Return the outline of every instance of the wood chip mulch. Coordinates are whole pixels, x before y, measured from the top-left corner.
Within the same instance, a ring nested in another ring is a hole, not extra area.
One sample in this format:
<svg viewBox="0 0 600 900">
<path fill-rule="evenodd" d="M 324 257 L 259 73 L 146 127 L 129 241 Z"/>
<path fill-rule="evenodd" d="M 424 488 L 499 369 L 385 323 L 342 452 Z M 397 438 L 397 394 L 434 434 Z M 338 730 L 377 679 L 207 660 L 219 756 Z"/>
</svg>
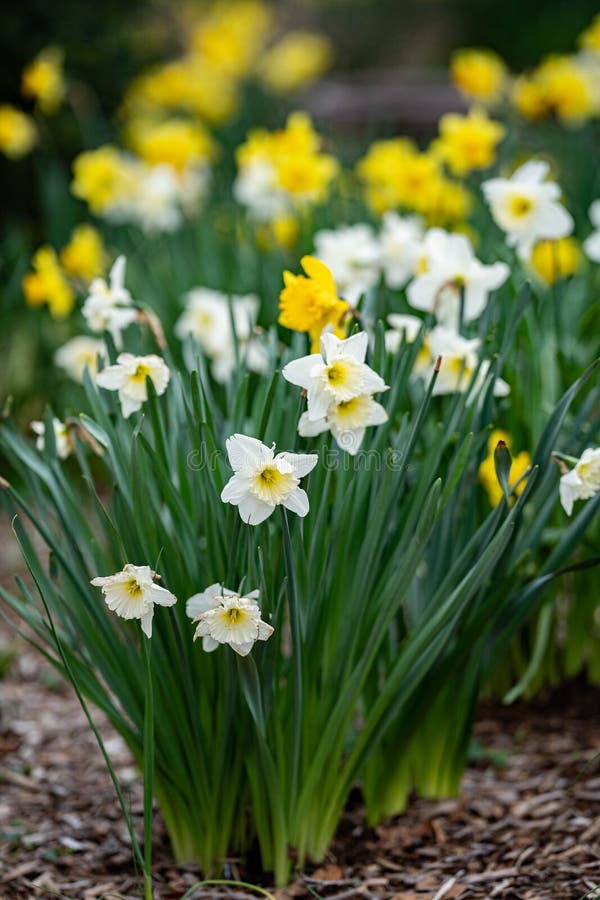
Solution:
<svg viewBox="0 0 600 900">
<path fill-rule="evenodd" d="M 600 690 L 576 685 L 532 706 L 483 707 L 476 730 L 478 744 L 487 751 L 466 772 L 460 797 L 439 802 L 415 800 L 406 813 L 374 830 L 366 828 L 358 802 L 351 804 L 326 864 L 298 875 L 294 883 L 276 897 L 380 900 L 462 900 L 498 898 L 509 900 L 572 900 L 600 898 Z M 74 696 L 32 652 L 22 652 L 0 683 L 0 900 L 60 897 L 84 900 L 140 897 L 140 890 L 133 869 L 126 830 L 102 758 Z M 201 878 L 198 868 L 174 865 L 163 828 L 157 815 L 155 842 L 155 900 L 176 900 Z M 139 826 L 142 812 L 140 780 L 124 744 L 97 715 Z M 194 890 L 193 898 L 258 896 L 241 888 L 222 889 L 206 886 Z M 254 880 L 232 861 L 227 875 Z"/>
</svg>

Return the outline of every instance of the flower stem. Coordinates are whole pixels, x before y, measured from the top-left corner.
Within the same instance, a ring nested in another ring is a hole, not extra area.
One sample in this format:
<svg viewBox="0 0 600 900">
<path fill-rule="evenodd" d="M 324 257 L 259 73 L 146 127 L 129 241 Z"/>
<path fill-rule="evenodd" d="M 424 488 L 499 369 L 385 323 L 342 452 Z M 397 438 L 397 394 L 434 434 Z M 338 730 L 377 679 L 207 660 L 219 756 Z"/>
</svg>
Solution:
<svg viewBox="0 0 600 900">
<path fill-rule="evenodd" d="M 152 900 L 152 814 L 154 763 L 154 705 L 151 660 L 151 639 L 142 636 L 145 676 L 145 697 L 143 751 L 143 795 L 144 817 L 144 896 L 145 900 Z"/>
<path fill-rule="evenodd" d="M 302 749 L 303 717 L 302 644 L 302 633 L 299 609 L 297 599 L 293 555 L 286 509 L 281 505 L 281 513 L 284 544 L 284 552 L 287 580 L 287 593 L 292 641 L 293 675 L 294 741 L 292 759 L 292 773 L 290 799 L 290 816 L 296 802 L 299 780 Z"/>
</svg>

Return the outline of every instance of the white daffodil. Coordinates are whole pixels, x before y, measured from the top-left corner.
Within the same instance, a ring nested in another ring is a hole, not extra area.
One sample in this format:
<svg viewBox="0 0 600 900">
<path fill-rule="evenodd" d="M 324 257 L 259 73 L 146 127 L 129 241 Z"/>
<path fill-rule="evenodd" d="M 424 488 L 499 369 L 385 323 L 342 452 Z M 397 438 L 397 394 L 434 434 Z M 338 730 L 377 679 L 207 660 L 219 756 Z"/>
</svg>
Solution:
<svg viewBox="0 0 600 900">
<path fill-rule="evenodd" d="M 113 265 L 109 274 L 109 284 L 102 278 L 95 279 L 90 286 L 90 293 L 83 305 L 82 312 L 90 330 L 97 332 L 110 332 L 117 347 L 122 347 L 121 332 L 137 318 L 137 311 L 132 305 L 131 293 L 125 288 L 124 283 L 126 260 L 125 256 L 119 256 Z"/>
<path fill-rule="evenodd" d="M 53 429 L 57 455 L 61 459 L 65 459 L 72 453 L 74 448 L 73 441 L 70 431 L 67 425 L 57 418 L 53 418 Z M 41 421 L 32 421 L 29 426 L 37 436 L 36 443 L 36 448 L 41 451 L 45 448 L 45 423 Z"/>
<path fill-rule="evenodd" d="M 488 373 L 490 365 L 489 359 L 481 362 L 474 382 L 473 378 L 478 366 L 480 339 L 466 339 L 452 330 L 437 325 L 428 335 L 428 348 L 434 363 L 441 356 L 441 363 L 438 376 L 432 394 L 439 395 L 470 391 L 469 401 L 475 397 Z M 502 378 L 495 378 L 493 396 L 506 396 L 510 391 L 509 385 Z"/>
<path fill-rule="evenodd" d="M 122 571 L 110 576 L 97 577 L 91 580 L 92 585 L 101 587 L 105 602 L 108 608 L 124 619 L 140 619 L 143 632 L 150 638 L 152 634 L 152 622 L 155 604 L 163 606 L 171 606 L 176 603 L 176 597 L 167 590 L 154 583 L 155 574 L 149 567 L 126 564 Z"/>
<path fill-rule="evenodd" d="M 438 322 L 450 328 L 458 329 L 461 307 L 464 322 L 469 322 L 477 319 L 485 307 L 489 293 L 502 285 L 510 274 L 509 266 L 502 262 L 486 265 L 480 262 L 475 256 L 469 239 L 463 234 L 449 234 L 441 228 L 433 228 L 427 234 L 422 245 L 426 260 L 426 269 L 412 281 L 407 290 L 407 301 L 414 308 L 435 313 Z"/>
<path fill-rule="evenodd" d="M 250 371 L 264 371 L 265 358 L 251 337 L 258 313 L 259 301 L 255 295 L 234 296 L 230 298 L 225 294 L 208 288 L 201 287 L 190 290 L 185 296 L 186 302 L 185 310 L 176 322 L 175 333 L 182 340 L 189 334 L 201 346 L 205 354 L 213 361 L 212 372 L 216 380 L 222 383 L 227 381 L 235 367 L 236 361 L 235 342 L 237 338 L 239 357 L 244 360 Z"/>
<path fill-rule="evenodd" d="M 415 316 L 403 314 L 393 313 L 387 316 L 387 321 L 392 329 L 386 331 L 384 335 L 386 350 L 391 353 L 396 353 L 404 341 L 407 343 L 413 343 L 418 336 L 423 325 L 423 320 Z"/>
<path fill-rule="evenodd" d="M 600 448 L 587 448 L 572 469 L 561 477 L 559 487 L 560 500 L 565 511 L 569 517 L 572 513 L 574 502 L 581 499 L 590 499 L 600 491 Z"/>
<path fill-rule="evenodd" d="M 353 456 L 357 453 L 362 443 L 367 427 L 382 424 L 388 420 L 387 411 L 368 394 L 362 394 L 349 400 L 330 404 L 325 416 L 318 420 L 311 420 L 306 412 L 301 416 L 298 427 L 298 431 L 301 436 L 314 436 L 326 431 L 330 431 L 339 447 Z"/>
<path fill-rule="evenodd" d="M 255 438 L 235 433 L 226 443 L 229 461 L 234 473 L 221 493 L 221 501 L 238 506 L 240 517 L 248 524 L 255 525 L 262 522 L 271 515 L 277 505 L 282 505 L 303 518 L 308 513 L 309 501 L 305 491 L 299 487 L 300 478 L 308 474 L 318 462 L 317 454 L 296 454 L 284 452 L 274 455 L 274 444 L 271 449 Z"/>
<path fill-rule="evenodd" d="M 162 395 L 165 391 L 170 379 L 170 371 L 161 357 L 155 355 L 137 356 L 127 353 L 121 353 L 117 359 L 117 364 L 104 369 L 96 374 L 96 383 L 102 388 L 118 391 L 124 418 L 128 418 L 132 413 L 138 411 L 147 399 L 147 387 L 146 380 L 149 376 L 153 383 L 158 396 Z"/>
<path fill-rule="evenodd" d="M 193 639 L 203 638 L 203 649 L 208 652 L 215 650 L 219 644 L 228 644 L 234 651 L 243 656 L 247 655 L 257 640 L 267 640 L 273 632 L 274 628 L 260 619 L 261 612 L 256 602 L 259 596 L 259 591 L 255 590 L 242 596 L 217 583 L 206 588 L 204 592 L 196 594 L 189 598 L 186 604 L 186 614 L 198 624 Z"/>
<path fill-rule="evenodd" d="M 314 235 L 315 254 L 332 272 L 339 294 L 350 303 L 355 304 L 365 292 L 376 285 L 380 276 L 380 268 L 379 264 L 380 248 L 372 228 L 364 223 L 331 230 L 321 230 Z"/>
<path fill-rule="evenodd" d="M 180 185 L 176 171 L 169 165 L 162 164 L 153 166 L 146 165 L 140 167 L 139 178 L 135 195 L 132 205 L 132 216 L 146 234 L 171 233 L 177 230 L 181 226 L 183 218 L 180 206 Z"/>
<path fill-rule="evenodd" d="M 416 272 L 421 253 L 421 247 L 424 231 L 421 219 L 416 216 L 407 216 L 403 217 L 392 211 L 387 211 L 383 218 L 383 226 L 379 236 L 380 246 L 380 263 L 383 270 L 384 280 L 388 287 L 395 289 L 403 288 Z"/>
<path fill-rule="evenodd" d="M 280 186 L 275 166 L 267 160 L 256 159 L 249 162 L 238 174 L 233 185 L 233 194 L 236 201 L 247 208 L 251 216 L 258 222 L 268 223 L 289 211 L 290 206 L 288 198 Z"/>
<path fill-rule="evenodd" d="M 93 378 L 98 370 L 99 360 L 106 357 L 106 346 L 101 339 L 84 336 L 77 336 L 68 341 L 56 351 L 54 358 L 56 365 L 65 370 L 70 377 L 79 382 L 83 382 L 83 375 L 86 367 Z"/>
<path fill-rule="evenodd" d="M 600 263 L 600 200 L 595 200 L 591 205 L 589 209 L 589 217 L 595 229 L 583 243 L 583 248 L 586 254 L 593 262 Z"/>
<path fill-rule="evenodd" d="M 494 178 L 483 182 L 482 189 L 495 221 L 506 232 L 508 245 L 515 247 L 520 258 L 525 261 L 529 260 L 535 243 L 541 239 L 558 239 L 572 233 L 574 223 L 570 214 L 559 201 L 561 188 L 554 182 L 545 180 L 549 170 L 548 162 L 530 160 L 515 171 L 510 179 Z"/>
<path fill-rule="evenodd" d="M 301 387 L 307 391 L 308 417 L 314 421 L 324 418 L 331 404 L 348 401 L 361 394 L 373 394 L 387 389 L 383 379 L 364 362 L 368 345 L 368 337 L 366 332 L 360 332 L 343 341 L 330 332 L 325 332 L 321 337 L 321 353 L 308 355 L 288 363 L 282 370 L 283 377 L 291 383 Z"/>
</svg>

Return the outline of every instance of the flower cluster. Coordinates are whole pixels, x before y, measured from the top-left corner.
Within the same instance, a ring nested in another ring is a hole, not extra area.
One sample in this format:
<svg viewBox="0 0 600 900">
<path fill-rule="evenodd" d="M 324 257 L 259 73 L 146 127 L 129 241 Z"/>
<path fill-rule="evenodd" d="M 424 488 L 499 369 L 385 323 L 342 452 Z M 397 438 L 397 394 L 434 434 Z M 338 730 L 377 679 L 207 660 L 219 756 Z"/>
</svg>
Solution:
<svg viewBox="0 0 600 900">
<path fill-rule="evenodd" d="M 372 398 L 374 394 L 388 389 L 383 379 L 365 363 L 368 341 L 367 332 L 360 332 L 343 341 L 330 332 L 321 336 L 321 353 L 314 354 L 289 362 L 282 371 L 283 377 L 291 383 L 301 387 L 307 392 L 308 410 L 302 415 L 298 425 L 299 434 L 308 438 L 329 430 L 340 447 L 353 456 L 358 452 L 368 426 L 381 424 L 387 421 L 388 416 L 384 408 Z"/>
<path fill-rule="evenodd" d="M 252 131 L 245 142 L 237 151 L 238 174 L 233 189 L 236 199 L 247 208 L 252 218 L 259 223 L 272 223 L 291 214 L 304 210 L 326 198 L 332 181 L 339 170 L 337 159 L 321 151 L 321 140 L 314 130 L 310 119 L 305 113 L 293 113 L 288 118 L 285 128 L 272 132 L 262 129 Z"/>
</svg>

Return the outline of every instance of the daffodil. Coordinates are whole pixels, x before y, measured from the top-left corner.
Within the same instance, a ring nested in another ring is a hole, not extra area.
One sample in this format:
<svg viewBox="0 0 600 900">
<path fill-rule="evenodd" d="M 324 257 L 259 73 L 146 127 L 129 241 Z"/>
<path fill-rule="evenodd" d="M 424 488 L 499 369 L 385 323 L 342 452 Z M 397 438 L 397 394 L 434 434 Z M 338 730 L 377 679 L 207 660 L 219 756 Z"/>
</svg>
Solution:
<svg viewBox="0 0 600 900">
<path fill-rule="evenodd" d="M 305 437 L 314 436 L 330 430 L 339 447 L 351 455 L 356 455 L 363 441 L 367 427 L 382 424 L 388 420 L 388 414 L 382 405 L 375 401 L 371 395 L 363 393 L 346 400 L 330 403 L 327 407 L 324 415 L 318 418 L 311 418 L 308 411 L 303 413 L 298 424 L 298 431 L 300 435 Z"/>
<path fill-rule="evenodd" d="M 110 331 L 117 348 L 122 346 L 121 332 L 137 319 L 137 310 L 131 305 L 133 301 L 129 291 L 124 285 L 126 261 L 125 256 L 119 256 L 110 270 L 108 283 L 102 278 L 95 279 L 90 286 L 89 294 L 84 303 L 82 310 L 83 315 L 91 331 L 99 332 Z"/>
<path fill-rule="evenodd" d="M 416 216 L 401 216 L 391 210 L 384 214 L 382 228 L 379 236 L 380 250 L 380 262 L 383 272 L 385 283 L 391 288 L 397 289 L 404 287 L 416 271 L 419 258 L 421 254 L 421 248 L 424 232 L 422 220 Z"/>
<path fill-rule="evenodd" d="M 235 368 L 236 360 L 236 340 L 239 357 L 245 360 L 250 371 L 264 371 L 266 367 L 265 352 L 261 345 L 251 338 L 258 311 L 259 301 L 256 295 L 234 296 L 230 298 L 221 292 L 199 286 L 185 294 L 185 310 L 175 324 L 175 334 L 182 340 L 189 334 L 201 346 L 204 352 L 212 361 L 212 374 L 218 382 L 226 382 Z"/>
<path fill-rule="evenodd" d="M 113 575 L 95 577 L 90 583 L 101 588 L 104 599 L 108 608 L 124 619 L 140 619 L 143 632 L 149 639 L 152 635 L 152 623 L 155 604 L 168 607 L 175 604 L 177 599 L 171 592 L 153 582 L 157 575 L 147 566 L 138 566 L 131 564 L 126 564 L 123 570 Z"/>
<path fill-rule="evenodd" d="M 336 285 L 332 274 L 325 264 L 312 256 L 304 256 L 300 262 L 306 274 L 297 276 L 286 270 L 283 276 L 285 286 L 280 295 L 280 307 L 279 324 L 292 330 L 309 333 L 314 346 L 318 347 L 320 336 L 329 324 L 341 335 L 341 321 L 350 305 L 338 297 Z"/>
<path fill-rule="evenodd" d="M 368 346 L 368 337 L 365 331 L 356 334 L 345 340 L 341 340 L 331 333 L 324 333 L 321 338 L 321 352 L 297 359 L 287 364 L 282 371 L 283 377 L 291 383 L 301 387 L 307 391 L 308 409 L 306 415 L 312 422 L 324 417 L 332 404 L 346 403 L 362 394 L 367 395 L 386 390 L 387 386 L 381 377 L 365 363 Z"/>
<path fill-rule="evenodd" d="M 9 104 L 0 104 L 0 152 L 10 159 L 17 160 L 28 154 L 36 144 L 38 136 L 36 127 L 32 118 Z"/>
<path fill-rule="evenodd" d="M 433 395 L 440 395 L 469 391 L 469 403 L 474 398 L 489 372 L 490 364 L 489 360 L 483 360 L 478 367 L 480 343 L 478 338 L 470 339 L 464 338 L 453 330 L 438 325 L 428 334 L 428 345 L 433 363 L 441 357 L 438 376 L 433 389 Z M 506 396 L 510 391 L 509 385 L 501 378 L 497 377 L 494 382 L 493 395 L 499 397 Z"/>
<path fill-rule="evenodd" d="M 560 188 L 555 182 L 546 180 L 549 170 L 548 164 L 543 161 L 530 160 L 515 171 L 511 178 L 494 178 L 484 182 L 482 188 L 485 198 L 490 206 L 494 220 L 506 232 L 508 245 L 515 247 L 521 259 L 529 260 L 534 244 L 541 239 L 555 239 L 567 236 L 573 229 L 573 218 L 560 202 Z"/>
<path fill-rule="evenodd" d="M 571 470 L 562 475 L 559 486 L 560 501 L 567 515 L 571 516 L 575 501 L 582 499 L 592 499 L 600 490 L 600 448 L 587 448 Z"/>
<path fill-rule="evenodd" d="M 239 655 L 244 656 L 248 654 L 257 640 L 265 641 L 272 635 L 274 628 L 260 619 L 261 613 L 257 603 L 260 591 L 256 590 L 241 595 L 217 583 L 188 599 L 186 605 L 186 614 L 198 624 L 195 631 L 194 638 L 202 637 L 203 649 L 208 652 L 215 650 L 220 644 L 227 644 Z"/>
<path fill-rule="evenodd" d="M 423 326 L 423 320 L 416 316 L 406 314 L 392 313 L 387 316 L 387 322 L 391 327 L 384 334 L 386 350 L 391 353 L 396 353 L 404 341 L 408 344 L 415 342 Z M 428 351 L 426 355 L 428 363 L 430 359 Z"/>
<path fill-rule="evenodd" d="M 596 263 L 600 263 L 600 200 L 595 200 L 591 205 L 589 209 L 589 217 L 595 229 L 583 243 L 583 248 L 587 256 Z"/>
<path fill-rule="evenodd" d="M 33 61 L 27 65 L 22 74 L 22 92 L 24 96 L 35 100 L 38 107 L 45 115 L 52 115 L 60 108 L 66 94 L 66 85 L 63 70 L 63 51 L 57 47 L 47 47 L 41 51 Z"/>
<path fill-rule="evenodd" d="M 63 267 L 69 276 L 89 281 L 103 273 L 106 253 L 100 233 L 92 225 L 85 223 L 76 227 L 72 232 L 70 241 L 62 250 L 60 254 L 60 260 Z"/>
<path fill-rule="evenodd" d="M 53 248 L 49 246 L 43 246 L 36 251 L 32 259 L 33 271 L 25 275 L 22 285 L 27 304 L 31 306 L 38 306 L 47 304 L 52 316 L 58 319 L 68 316 L 72 311 L 75 305 L 75 295 L 60 266 L 58 258 Z"/>
<path fill-rule="evenodd" d="M 229 461 L 234 473 L 221 493 L 221 501 L 237 506 L 242 520 L 251 525 L 257 525 L 270 516 L 277 505 L 282 505 L 303 518 L 309 512 L 309 502 L 306 493 L 299 485 L 300 479 L 311 471 L 317 463 L 319 457 L 314 454 L 298 454 L 282 452 L 275 455 L 274 446 L 270 448 L 254 438 L 240 434 L 235 434 L 226 441 Z"/>
<path fill-rule="evenodd" d="M 124 153 L 111 145 L 104 145 L 96 149 L 80 153 L 73 162 L 73 172 L 74 176 L 71 188 L 73 195 L 86 202 L 93 213 L 118 223 L 127 221 L 131 213 L 131 205 L 138 186 L 139 165 L 134 158 Z"/>
<path fill-rule="evenodd" d="M 68 425 L 57 418 L 53 418 L 52 422 L 57 456 L 61 459 L 66 459 L 73 451 L 73 440 Z M 45 435 L 46 427 L 44 422 L 40 421 L 32 421 L 30 424 L 32 431 L 37 435 L 36 446 L 38 450 L 43 450 L 45 446 Z"/>
<path fill-rule="evenodd" d="M 96 383 L 102 388 L 118 391 L 119 398 L 124 418 L 128 418 L 132 413 L 138 411 L 147 399 L 147 378 L 151 378 L 157 395 L 162 395 L 167 388 L 170 378 L 170 371 L 162 358 L 155 355 L 135 356 L 129 353 L 121 353 L 117 358 L 117 364 L 108 367 L 98 372 L 96 376 Z"/>
<path fill-rule="evenodd" d="M 302 31 L 288 31 L 278 43 L 268 49 L 262 56 L 258 69 L 259 78 L 265 87 L 278 94 L 287 94 L 307 87 L 328 69 L 331 64 L 333 53 L 331 42 L 323 35 Z"/>
<path fill-rule="evenodd" d="M 56 351 L 54 358 L 55 364 L 61 368 L 75 381 L 82 382 L 85 369 L 88 369 L 90 376 L 95 377 L 98 370 L 99 360 L 106 358 L 107 354 L 105 343 L 99 339 L 83 335 L 74 337 L 68 341 Z"/>
<path fill-rule="evenodd" d="M 498 101 L 506 84 L 508 76 L 507 68 L 501 58 L 493 51 L 474 48 L 465 48 L 457 51 L 453 54 L 450 65 L 450 71 L 453 82 L 466 97 L 483 103 L 492 104 Z"/>
<path fill-rule="evenodd" d="M 478 318 L 485 307 L 489 293 L 500 287 L 510 275 L 509 267 L 502 261 L 487 266 L 476 259 L 469 238 L 461 234 L 449 234 L 441 229 L 432 229 L 426 234 L 422 247 L 425 270 L 417 275 L 407 288 L 407 301 L 413 308 L 434 313 L 441 324 L 457 329 L 461 312 L 464 321 L 469 322 Z"/>
<path fill-rule="evenodd" d="M 495 160 L 497 145 L 505 138 L 506 130 L 502 124 L 489 118 L 484 111 L 473 109 L 465 116 L 449 113 L 441 117 L 439 124 L 439 138 L 435 143 L 435 150 L 454 174 L 463 176 L 474 170 L 489 168 Z"/>
<path fill-rule="evenodd" d="M 355 305 L 363 294 L 377 284 L 380 274 L 379 262 L 380 248 L 372 228 L 364 223 L 332 230 L 321 230 L 314 235 L 315 256 L 323 262 L 332 273 L 338 290 L 349 303 Z"/>
</svg>

